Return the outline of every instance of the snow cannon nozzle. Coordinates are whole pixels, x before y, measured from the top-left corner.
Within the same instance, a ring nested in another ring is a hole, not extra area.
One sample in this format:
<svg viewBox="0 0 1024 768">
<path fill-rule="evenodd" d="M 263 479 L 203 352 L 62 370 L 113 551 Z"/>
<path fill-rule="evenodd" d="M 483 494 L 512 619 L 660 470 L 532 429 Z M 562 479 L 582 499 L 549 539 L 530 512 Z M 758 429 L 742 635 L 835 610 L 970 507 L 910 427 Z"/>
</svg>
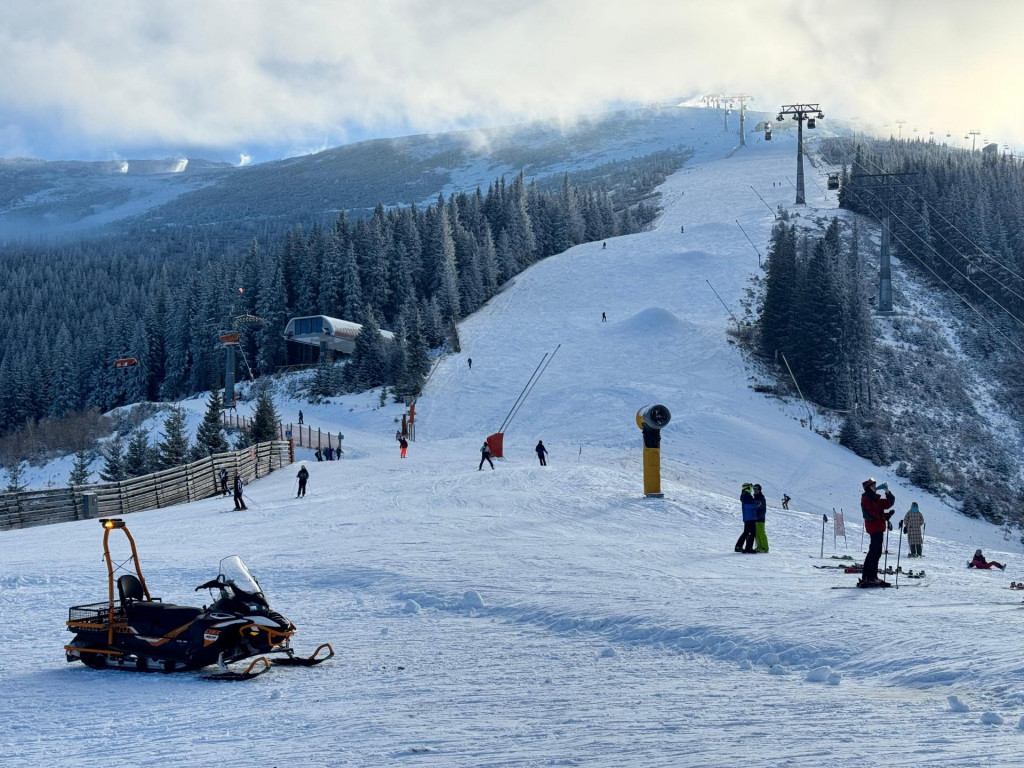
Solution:
<svg viewBox="0 0 1024 768">
<path fill-rule="evenodd" d="M 669 410 L 665 405 L 656 404 L 641 408 L 637 413 L 636 418 L 636 422 L 639 428 L 660 430 L 667 426 L 672 418 Z"/>
</svg>

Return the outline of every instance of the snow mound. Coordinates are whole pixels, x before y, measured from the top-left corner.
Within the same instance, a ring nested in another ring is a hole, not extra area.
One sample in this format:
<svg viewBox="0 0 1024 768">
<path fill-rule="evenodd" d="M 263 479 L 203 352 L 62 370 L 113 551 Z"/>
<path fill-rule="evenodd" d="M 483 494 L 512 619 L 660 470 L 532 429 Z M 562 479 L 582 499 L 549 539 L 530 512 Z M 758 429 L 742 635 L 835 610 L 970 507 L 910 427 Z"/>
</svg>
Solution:
<svg viewBox="0 0 1024 768">
<path fill-rule="evenodd" d="M 607 647 L 603 649 L 599 655 L 600 658 L 617 658 L 617 653 L 613 647 Z"/>
<path fill-rule="evenodd" d="M 421 606 L 415 600 L 411 600 L 407 600 L 403 606 L 403 612 L 407 614 L 420 614 Z"/>
<path fill-rule="evenodd" d="M 610 330 L 616 335 L 624 337 L 635 338 L 642 342 L 654 338 L 676 338 L 696 331 L 696 326 L 665 309 L 657 307 L 649 307 L 620 322 L 614 324 Z"/>
<path fill-rule="evenodd" d="M 981 722 L 985 724 L 998 725 L 1003 725 L 1004 719 L 995 712 L 987 711 L 981 715 Z"/>
<path fill-rule="evenodd" d="M 479 593 L 473 590 L 465 592 L 460 605 L 462 608 L 481 609 L 485 607 L 484 601 Z"/>
<path fill-rule="evenodd" d="M 947 699 L 949 703 L 950 710 L 954 712 L 966 712 L 970 711 L 970 707 L 959 699 L 956 695 L 950 695 Z"/>
<path fill-rule="evenodd" d="M 826 666 L 820 666 L 810 670 L 805 677 L 806 682 L 827 682 L 833 673 L 830 666 L 824 665 Z"/>
</svg>

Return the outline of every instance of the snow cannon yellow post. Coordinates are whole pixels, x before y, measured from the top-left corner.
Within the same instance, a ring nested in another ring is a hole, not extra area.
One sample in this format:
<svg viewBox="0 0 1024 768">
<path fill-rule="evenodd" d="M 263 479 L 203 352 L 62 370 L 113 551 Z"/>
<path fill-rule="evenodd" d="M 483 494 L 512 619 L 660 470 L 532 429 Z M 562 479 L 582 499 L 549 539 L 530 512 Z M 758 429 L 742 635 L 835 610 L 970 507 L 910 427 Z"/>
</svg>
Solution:
<svg viewBox="0 0 1024 768">
<path fill-rule="evenodd" d="M 672 416 L 665 405 L 656 404 L 644 407 L 637 412 L 636 419 L 637 426 L 643 431 L 644 450 L 643 457 L 644 483 L 645 497 L 658 498 L 663 498 L 660 486 L 660 431 L 669 424 Z"/>
</svg>

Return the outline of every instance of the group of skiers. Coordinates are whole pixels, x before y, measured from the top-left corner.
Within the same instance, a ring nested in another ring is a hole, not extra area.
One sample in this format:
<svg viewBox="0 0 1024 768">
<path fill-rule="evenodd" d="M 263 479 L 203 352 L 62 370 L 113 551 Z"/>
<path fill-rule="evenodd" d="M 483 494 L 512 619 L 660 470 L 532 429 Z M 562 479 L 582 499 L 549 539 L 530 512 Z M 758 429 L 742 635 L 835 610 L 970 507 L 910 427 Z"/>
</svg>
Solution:
<svg viewBox="0 0 1024 768">
<path fill-rule="evenodd" d="M 336 450 L 329 446 L 323 449 L 318 448 L 314 455 L 318 462 L 325 461 L 331 461 L 340 459 L 340 455 L 342 452 L 340 448 Z"/>
<path fill-rule="evenodd" d="M 233 491 L 235 510 L 247 510 L 243 496 L 244 481 L 236 470 L 232 485 L 232 491 L 228 490 L 228 472 L 226 468 L 221 468 L 218 474 L 222 496 L 227 496 Z"/>
<path fill-rule="evenodd" d="M 482 470 L 485 460 L 493 470 L 495 468 L 491 458 L 492 454 L 490 446 L 487 440 L 485 439 L 480 450 L 481 458 L 478 467 L 478 471 Z M 547 466 L 546 456 L 548 452 L 541 439 L 534 448 L 541 466 Z"/>
<path fill-rule="evenodd" d="M 878 577 L 878 564 L 882 554 L 886 532 L 894 529 L 891 520 L 894 514 L 895 496 L 885 483 L 878 484 L 874 478 L 869 478 L 862 483 L 861 507 L 865 530 L 869 536 L 869 547 L 863 563 L 861 578 L 858 582 L 858 587 L 889 587 L 889 583 Z M 768 543 L 764 528 L 766 505 L 760 484 L 743 483 L 740 496 L 744 528 L 735 546 L 735 552 L 751 553 L 768 552 Z M 909 552 L 907 556 L 914 558 L 923 557 L 923 535 L 925 528 L 925 521 L 917 502 L 913 502 L 899 523 L 900 535 L 907 535 Z M 1004 570 L 1006 565 L 985 559 L 982 550 L 978 549 L 968 564 L 969 568 L 989 569 L 994 568 Z M 783 495 L 783 508 L 788 509 L 789 495 Z"/>
</svg>

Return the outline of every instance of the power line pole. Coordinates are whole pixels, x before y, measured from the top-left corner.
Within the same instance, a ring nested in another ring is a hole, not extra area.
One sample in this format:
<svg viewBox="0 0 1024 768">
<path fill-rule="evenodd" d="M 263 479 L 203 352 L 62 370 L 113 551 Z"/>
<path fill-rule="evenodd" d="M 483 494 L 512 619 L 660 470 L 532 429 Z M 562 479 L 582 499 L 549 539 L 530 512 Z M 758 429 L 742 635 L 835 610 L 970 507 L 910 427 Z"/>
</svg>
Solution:
<svg viewBox="0 0 1024 768">
<path fill-rule="evenodd" d="M 891 262 L 890 251 L 890 215 L 893 190 L 912 186 L 902 181 L 900 177 L 915 176 L 917 173 L 886 173 L 872 174 L 854 173 L 850 180 L 851 188 L 873 193 L 882 205 L 882 213 L 878 217 L 882 226 L 880 242 L 879 294 L 877 311 L 881 313 L 891 313 L 893 309 L 892 300 Z"/>
<path fill-rule="evenodd" d="M 803 142 L 802 135 L 804 122 L 806 119 L 808 129 L 815 129 L 815 119 L 825 119 L 818 103 L 813 104 L 799 104 L 783 105 L 776 118 L 778 122 L 783 122 L 784 115 L 791 114 L 793 120 L 798 122 L 797 165 L 796 204 L 805 204 L 803 161 Z"/>
</svg>

